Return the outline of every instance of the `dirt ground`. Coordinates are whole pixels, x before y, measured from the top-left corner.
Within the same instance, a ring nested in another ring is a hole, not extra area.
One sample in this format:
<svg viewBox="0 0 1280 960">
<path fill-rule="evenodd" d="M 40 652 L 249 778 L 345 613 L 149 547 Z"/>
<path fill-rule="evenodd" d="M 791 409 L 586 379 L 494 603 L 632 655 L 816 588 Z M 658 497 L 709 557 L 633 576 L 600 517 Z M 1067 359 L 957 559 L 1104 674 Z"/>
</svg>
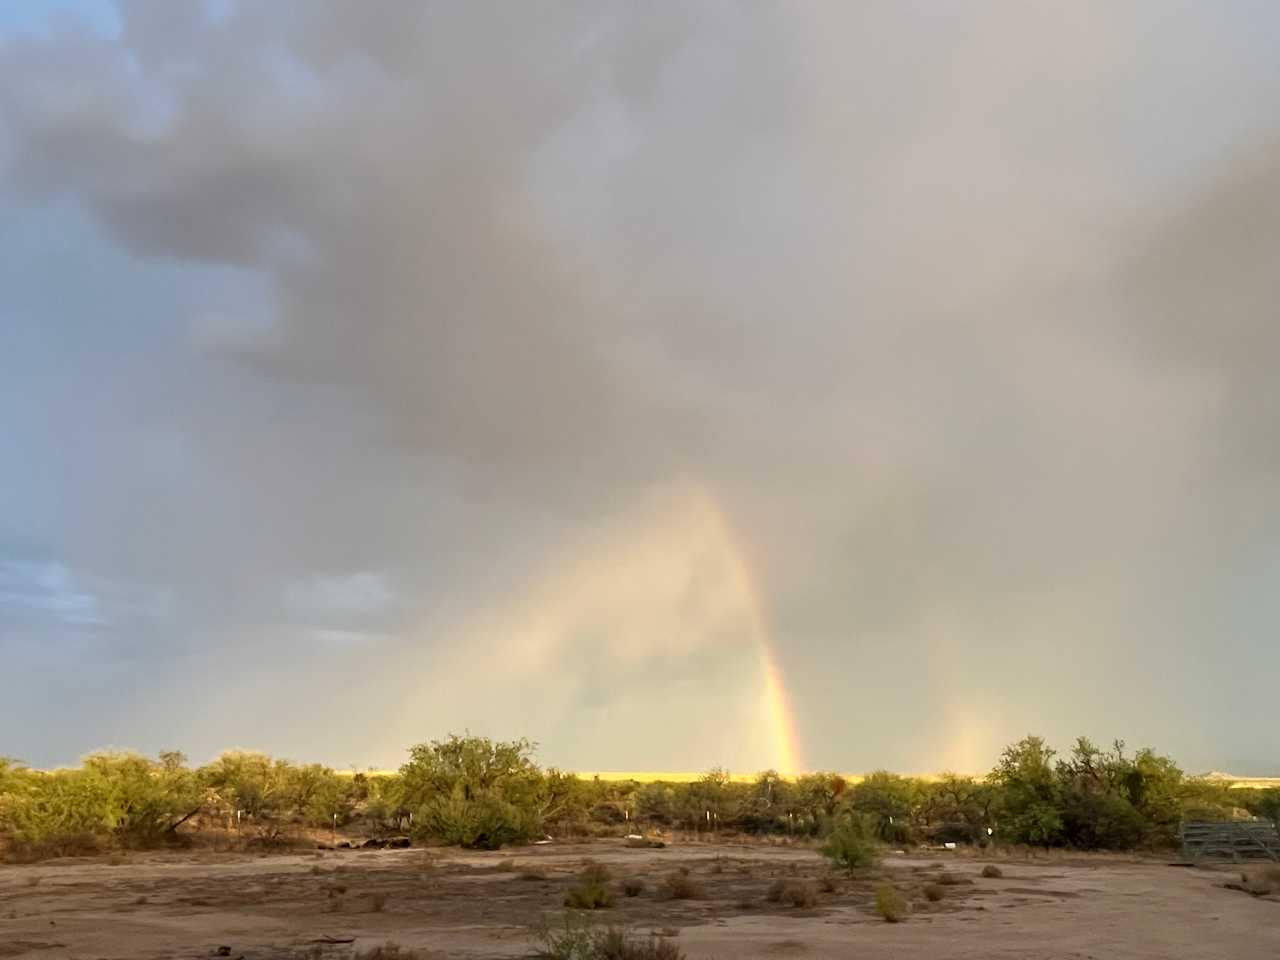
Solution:
<svg viewBox="0 0 1280 960">
<path fill-rule="evenodd" d="M 1280 958 L 1280 898 L 1252 896 L 1223 886 L 1239 877 L 1237 870 L 1181 868 L 1161 862 L 1109 858 L 985 861 L 959 856 L 892 856 L 870 877 L 832 879 L 818 853 L 803 848 L 697 844 L 633 850 L 616 840 L 488 853 L 441 850 L 332 851 L 260 857 L 223 854 L 172 854 L 54 861 L 31 866 L 0 866 L 0 958 L 107 960 L 214 957 L 272 960 L 314 957 L 339 959 L 389 941 L 437 957 L 520 957 L 532 950 L 531 926 L 562 923 L 564 897 L 588 858 L 607 865 L 619 894 L 614 908 L 591 913 L 597 921 L 676 938 L 690 958 L 849 957 L 1118 960 L 1125 958 Z M 887 880 L 904 893 L 912 910 L 904 923 L 887 924 L 874 911 L 875 888 Z M 768 890 L 778 880 L 809 880 L 817 894 L 816 906 L 799 908 L 768 900 Z M 698 899 L 663 899 L 660 884 L 683 867 L 699 891 Z M 945 875 L 941 901 L 926 900 L 924 888 Z M 981 867 L 996 861 L 1004 877 L 984 879 Z M 644 884 L 635 897 L 621 892 L 626 879 Z"/>
</svg>

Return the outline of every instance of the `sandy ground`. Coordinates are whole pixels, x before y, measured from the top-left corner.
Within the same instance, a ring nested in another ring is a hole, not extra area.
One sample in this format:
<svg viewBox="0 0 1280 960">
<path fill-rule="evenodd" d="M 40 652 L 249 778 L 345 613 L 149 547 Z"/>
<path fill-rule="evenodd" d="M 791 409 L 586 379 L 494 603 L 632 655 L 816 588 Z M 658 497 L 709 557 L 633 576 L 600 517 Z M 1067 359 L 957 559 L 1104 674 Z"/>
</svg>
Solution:
<svg viewBox="0 0 1280 960">
<path fill-rule="evenodd" d="M 1259 898 L 1224 888 L 1239 872 L 1105 858 L 999 862 L 1003 878 L 981 878 L 982 859 L 894 856 L 872 877 L 839 880 L 809 909 L 769 902 L 765 894 L 777 878 L 820 879 L 828 871 L 816 852 L 792 847 L 681 845 L 651 851 L 605 841 L 487 853 L 431 850 L 345 851 L 263 857 L 199 854 L 134 856 L 124 861 L 72 860 L 0 868 L 0 958 L 107 960 L 212 957 L 225 945 L 232 960 L 286 960 L 313 956 L 338 959 L 388 941 L 443 957 L 516 957 L 530 954 L 532 924 L 561 921 L 563 897 L 587 857 L 608 865 L 616 881 L 639 879 L 644 890 L 592 915 L 601 921 L 675 937 L 690 958 L 856 957 L 861 958 L 1099 958 L 1280 958 L 1280 898 Z M 912 913 L 903 923 L 887 924 L 872 909 L 876 885 L 887 878 L 911 901 Z M 697 900 L 663 900 L 657 892 L 661 881 L 683 866 L 703 892 Z M 922 887 L 944 872 L 953 880 L 940 903 L 926 901 Z"/>
</svg>

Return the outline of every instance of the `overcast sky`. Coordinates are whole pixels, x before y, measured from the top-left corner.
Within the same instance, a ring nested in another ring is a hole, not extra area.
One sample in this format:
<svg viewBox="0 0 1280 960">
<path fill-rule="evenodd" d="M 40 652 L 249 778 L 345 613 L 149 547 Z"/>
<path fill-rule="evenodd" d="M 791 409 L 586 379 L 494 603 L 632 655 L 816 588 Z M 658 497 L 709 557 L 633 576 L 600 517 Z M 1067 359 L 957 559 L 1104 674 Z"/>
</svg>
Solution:
<svg viewBox="0 0 1280 960">
<path fill-rule="evenodd" d="M 1280 656 L 1280 9 L 1272 2 L 484 3 L 103 1 L 5 4 L 0 33 L 0 753 L 51 766 L 101 746 L 183 749 L 199 761 L 232 746 L 341 765 L 397 766 L 409 744 L 457 730 L 538 740 L 543 761 L 580 769 L 759 769 L 781 762 L 761 694 L 766 643 L 789 691 L 802 765 L 813 769 L 988 770 L 1002 744 L 1034 731 L 1065 748 L 1076 734 L 1161 748 L 1192 769 L 1280 775 L 1275 703 Z"/>
</svg>

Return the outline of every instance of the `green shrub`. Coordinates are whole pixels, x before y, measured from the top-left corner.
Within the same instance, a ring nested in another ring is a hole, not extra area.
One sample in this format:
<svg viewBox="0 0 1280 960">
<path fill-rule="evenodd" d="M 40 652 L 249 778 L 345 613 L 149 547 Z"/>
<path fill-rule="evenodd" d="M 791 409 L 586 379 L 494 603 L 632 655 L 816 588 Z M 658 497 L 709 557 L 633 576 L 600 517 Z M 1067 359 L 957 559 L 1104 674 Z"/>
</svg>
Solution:
<svg viewBox="0 0 1280 960">
<path fill-rule="evenodd" d="M 529 741 L 495 742 L 486 738 L 454 735 L 443 741 L 436 741 L 411 747 L 410 760 L 400 770 L 404 801 L 416 811 L 415 832 L 419 838 L 476 849 L 497 849 L 508 844 L 527 842 L 541 831 L 544 821 L 557 802 L 550 788 L 568 791 L 574 782 L 553 772 L 545 776 L 532 761 L 532 745 Z"/>
<path fill-rule="evenodd" d="M 113 807 L 107 785 L 101 779 L 83 770 L 61 770 L 50 772 L 30 771 L 20 778 L 11 778 L 8 790 L 0 796 L 0 823 L 9 836 L 14 853 L 24 859 L 92 852 L 114 825 Z"/>
<path fill-rule="evenodd" d="M 874 866 L 879 861 L 879 851 L 878 846 L 864 820 L 858 814 L 848 814 L 838 821 L 828 837 L 822 849 L 823 854 L 831 860 L 834 865 L 851 873 L 858 869 Z"/>
<path fill-rule="evenodd" d="M 887 922 L 896 923 L 906 919 L 908 908 L 907 902 L 899 892 L 890 883 L 882 883 L 876 888 L 875 907 L 878 914 Z"/>
</svg>

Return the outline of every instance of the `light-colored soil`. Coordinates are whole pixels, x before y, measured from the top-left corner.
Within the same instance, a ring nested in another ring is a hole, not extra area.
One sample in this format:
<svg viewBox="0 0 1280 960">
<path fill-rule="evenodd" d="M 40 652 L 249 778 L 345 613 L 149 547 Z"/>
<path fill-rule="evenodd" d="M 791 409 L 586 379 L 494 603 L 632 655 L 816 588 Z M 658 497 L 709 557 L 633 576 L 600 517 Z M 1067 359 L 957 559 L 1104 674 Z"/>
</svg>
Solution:
<svg viewBox="0 0 1280 960">
<path fill-rule="evenodd" d="M 1003 878 L 981 878 L 982 859 L 893 856 L 872 876 L 836 879 L 833 890 L 820 890 L 828 868 L 815 852 L 797 847 L 677 845 L 662 849 L 628 849 L 619 840 L 488 853 L 431 850 L 345 851 L 261 857 L 226 855 L 135 855 L 116 865 L 104 860 L 73 860 L 0 868 L 0 958 L 107 960 L 212 957 L 225 945 L 232 960 L 287 960 L 313 956 L 338 959 L 388 941 L 443 957 L 516 957 L 530 954 L 532 925 L 562 922 L 564 896 L 587 857 L 608 865 L 619 891 L 615 907 L 592 914 L 598 921 L 675 936 L 690 958 L 981 958 L 987 960 L 1170 958 L 1280 958 L 1280 898 L 1253 896 L 1224 887 L 1239 871 L 1179 868 L 1159 862 L 1105 858 L 999 862 Z M 767 900 L 768 889 L 778 879 L 809 879 L 818 891 L 816 906 L 801 909 Z M 887 924 L 873 912 L 874 890 L 882 882 L 892 882 L 912 904 L 904 923 Z M 656 891 L 663 880 L 683 867 L 703 893 L 698 900 L 663 900 Z M 944 872 L 952 879 L 939 903 L 926 901 L 922 888 Z M 640 896 L 626 897 L 619 888 L 630 877 L 645 883 Z M 355 938 L 352 945 L 317 942 Z"/>
</svg>

